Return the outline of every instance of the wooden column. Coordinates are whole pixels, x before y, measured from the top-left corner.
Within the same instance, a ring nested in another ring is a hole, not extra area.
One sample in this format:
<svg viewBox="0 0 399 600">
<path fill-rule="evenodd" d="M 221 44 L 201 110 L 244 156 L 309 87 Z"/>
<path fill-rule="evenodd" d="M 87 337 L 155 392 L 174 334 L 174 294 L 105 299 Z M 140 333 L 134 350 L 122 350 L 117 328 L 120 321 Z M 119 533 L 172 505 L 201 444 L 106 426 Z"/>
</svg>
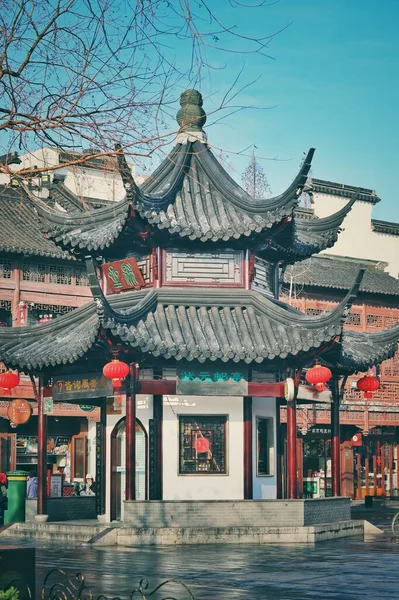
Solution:
<svg viewBox="0 0 399 600">
<path fill-rule="evenodd" d="M 276 400 L 276 471 L 277 493 L 277 499 L 282 499 L 283 497 L 282 465 L 282 459 L 284 451 L 283 446 L 284 439 L 281 430 L 281 420 L 280 415 L 281 401 L 278 397 Z"/>
<path fill-rule="evenodd" d="M 126 492 L 125 497 L 127 501 L 136 500 L 136 391 L 135 387 L 137 372 L 136 364 L 131 364 L 127 383 L 126 406 Z"/>
<path fill-rule="evenodd" d="M 368 447 L 366 447 L 367 453 L 365 460 L 365 484 L 366 490 L 365 488 L 365 493 L 367 496 L 370 495 L 369 484 L 369 451 Z"/>
<path fill-rule="evenodd" d="M 47 515 L 47 416 L 44 412 L 43 379 L 41 375 L 39 381 L 39 386 L 36 397 L 38 406 L 38 454 L 37 465 L 38 491 L 37 514 L 40 515 Z"/>
<path fill-rule="evenodd" d="M 243 458 L 244 468 L 244 499 L 253 499 L 253 427 L 252 423 L 253 405 L 252 397 L 243 397 L 243 435 L 244 441 L 243 448 L 244 454 Z"/>
<path fill-rule="evenodd" d="M 100 422 L 96 422 L 96 471 L 95 475 L 96 487 L 96 511 L 97 515 L 103 515 L 106 511 L 106 432 L 106 398 L 102 398 L 100 408 Z"/>
<path fill-rule="evenodd" d="M 388 457 L 389 463 L 388 467 L 389 471 L 389 491 L 388 489 L 389 494 L 387 495 L 391 495 L 391 491 L 393 488 L 393 443 L 389 443 L 389 459 Z"/>
<path fill-rule="evenodd" d="M 339 382 L 339 378 L 337 375 L 333 375 L 331 387 L 332 393 L 331 418 L 331 458 L 332 466 L 331 464 L 332 478 L 332 496 L 340 496 L 341 492 L 341 477 L 340 454 L 340 405 Z"/>
<path fill-rule="evenodd" d="M 376 496 L 377 494 L 377 458 L 375 448 L 373 451 L 373 496 Z"/>
<path fill-rule="evenodd" d="M 287 477 L 287 495 L 288 499 L 297 499 L 297 468 L 296 445 L 297 413 L 296 415 L 296 399 L 287 402 Z"/>
<path fill-rule="evenodd" d="M 382 495 L 385 496 L 385 444 L 383 441 L 380 447 L 381 468 L 381 485 Z"/>
<path fill-rule="evenodd" d="M 399 490 L 399 445 L 396 445 L 396 488 L 398 488 Z"/>
<path fill-rule="evenodd" d="M 361 454 L 359 449 L 358 447 L 356 457 L 357 477 L 357 483 L 356 496 L 357 500 L 362 498 L 361 481 Z"/>
<path fill-rule="evenodd" d="M 153 454 L 152 458 L 154 475 L 150 499 L 157 500 L 163 500 L 163 395 L 153 395 L 153 421 L 154 425 L 153 432 L 153 446 L 152 450 Z"/>
</svg>

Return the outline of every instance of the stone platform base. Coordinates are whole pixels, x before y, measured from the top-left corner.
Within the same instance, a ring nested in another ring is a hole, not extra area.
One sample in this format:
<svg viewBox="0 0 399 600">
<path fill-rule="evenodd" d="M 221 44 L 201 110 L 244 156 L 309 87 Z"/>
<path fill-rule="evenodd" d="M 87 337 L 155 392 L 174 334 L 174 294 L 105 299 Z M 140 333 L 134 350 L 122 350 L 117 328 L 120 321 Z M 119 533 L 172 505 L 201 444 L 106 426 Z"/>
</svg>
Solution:
<svg viewBox="0 0 399 600">
<path fill-rule="evenodd" d="M 76 523 L 54 524 L 21 523 L 13 525 L 0 532 L 0 538 L 18 538 L 47 540 L 67 544 L 89 544 L 93 546 L 108 546 L 135 547 L 155 545 L 220 544 L 313 544 L 317 542 L 352 536 L 364 536 L 364 521 L 342 521 L 335 523 L 319 524 L 310 526 L 268 527 L 194 527 L 180 528 L 176 527 L 162 528 L 136 528 L 110 524 L 108 526 Z"/>
</svg>

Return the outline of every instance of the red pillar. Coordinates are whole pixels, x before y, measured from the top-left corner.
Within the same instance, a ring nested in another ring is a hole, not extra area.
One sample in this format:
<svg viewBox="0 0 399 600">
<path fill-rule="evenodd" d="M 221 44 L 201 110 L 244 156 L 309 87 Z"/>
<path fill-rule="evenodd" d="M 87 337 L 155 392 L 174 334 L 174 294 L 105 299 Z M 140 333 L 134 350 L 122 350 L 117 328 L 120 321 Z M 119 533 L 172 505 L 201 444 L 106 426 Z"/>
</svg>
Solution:
<svg viewBox="0 0 399 600">
<path fill-rule="evenodd" d="M 370 495 L 369 486 L 369 458 L 368 454 L 369 450 L 367 446 L 367 455 L 365 459 L 365 477 L 366 479 L 365 484 L 366 488 L 365 493 L 368 497 Z"/>
<path fill-rule="evenodd" d="M 280 414 L 281 400 L 277 398 L 276 403 L 276 465 L 277 495 L 277 499 L 282 499 L 283 497 L 282 465 L 282 457 L 284 453 L 283 444 L 284 439 L 281 432 L 281 421 Z"/>
<path fill-rule="evenodd" d="M 288 489 L 288 499 L 297 499 L 297 477 L 296 436 L 297 423 L 296 404 L 296 400 L 287 401 L 287 469 L 288 481 L 287 485 Z"/>
<path fill-rule="evenodd" d="M 136 500 L 136 396 L 135 385 L 137 374 L 137 368 L 135 364 L 130 364 L 130 372 L 127 385 L 126 404 L 126 490 L 125 497 L 127 501 Z"/>
<path fill-rule="evenodd" d="M 340 404 L 339 383 L 339 379 L 337 375 L 334 375 L 332 381 L 332 394 L 331 417 L 331 458 L 332 466 L 331 464 L 332 472 L 332 496 L 341 496 L 341 478 L 340 455 Z"/>
<path fill-rule="evenodd" d="M 38 416 L 38 457 L 37 462 L 38 490 L 37 515 L 47 515 L 47 416 L 44 412 L 43 383 L 42 377 L 40 377 L 39 384 L 39 388 L 37 392 Z"/>
<path fill-rule="evenodd" d="M 373 447 L 373 495 L 376 496 L 377 494 L 377 458 L 376 454 L 375 445 Z"/>
<path fill-rule="evenodd" d="M 398 488 L 399 490 L 399 445 L 396 445 L 396 488 Z"/>
<path fill-rule="evenodd" d="M 393 444 L 389 443 L 389 491 L 388 489 L 389 494 L 387 495 L 391 495 L 391 491 L 393 488 Z"/>
<path fill-rule="evenodd" d="M 252 406 L 253 406 L 252 397 L 244 397 L 243 408 L 243 424 L 244 446 L 244 499 L 253 499 L 253 447 Z"/>
</svg>

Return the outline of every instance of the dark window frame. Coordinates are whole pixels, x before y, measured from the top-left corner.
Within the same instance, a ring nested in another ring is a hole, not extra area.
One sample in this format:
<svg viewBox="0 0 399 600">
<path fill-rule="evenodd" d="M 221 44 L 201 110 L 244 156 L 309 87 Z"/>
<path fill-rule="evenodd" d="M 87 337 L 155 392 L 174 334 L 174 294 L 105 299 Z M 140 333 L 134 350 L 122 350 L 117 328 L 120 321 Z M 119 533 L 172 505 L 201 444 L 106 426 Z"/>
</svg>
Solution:
<svg viewBox="0 0 399 600">
<path fill-rule="evenodd" d="M 227 442 L 229 417 L 225 414 L 204 415 L 192 414 L 180 414 L 178 417 L 178 434 L 179 438 L 178 451 L 178 476 L 224 476 L 228 475 L 228 467 Z M 207 459 L 204 457 L 200 459 L 194 457 L 193 441 L 190 445 L 184 445 L 185 430 L 184 425 L 192 426 L 191 437 L 192 442 L 197 430 L 209 435 L 203 435 L 208 439 L 212 438 L 211 433 L 215 436 L 215 432 L 211 429 L 222 425 L 222 444 L 221 457 L 219 453 L 216 459 L 212 456 L 212 460 L 209 464 L 215 466 L 215 460 L 217 465 L 222 459 L 222 468 L 219 470 L 198 470 L 198 467 L 207 465 Z M 196 470 L 184 470 L 185 463 L 195 464 Z M 191 449 L 193 457 L 191 460 L 185 458 L 185 453 Z M 198 427 L 197 423 L 202 424 L 201 428 Z M 199 429 L 194 429 L 196 425 Z"/>
</svg>

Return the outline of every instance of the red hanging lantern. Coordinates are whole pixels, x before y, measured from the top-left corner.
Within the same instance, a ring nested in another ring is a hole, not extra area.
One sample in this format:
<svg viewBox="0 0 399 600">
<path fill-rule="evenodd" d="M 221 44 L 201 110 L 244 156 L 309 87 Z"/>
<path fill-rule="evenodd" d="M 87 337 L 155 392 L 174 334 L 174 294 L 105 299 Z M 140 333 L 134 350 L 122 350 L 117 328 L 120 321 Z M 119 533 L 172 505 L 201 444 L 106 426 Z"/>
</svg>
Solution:
<svg viewBox="0 0 399 600">
<path fill-rule="evenodd" d="M 115 359 L 105 365 L 103 369 L 103 375 L 107 378 L 112 380 L 113 388 L 116 389 L 121 387 L 123 379 L 129 374 L 129 365 L 117 359 Z"/>
<path fill-rule="evenodd" d="M 20 379 L 19 374 L 15 373 L 11 371 L 6 371 L 8 372 L 1 373 L 0 376 L 0 387 L 5 389 L 8 390 L 8 393 L 11 394 L 11 389 L 19 385 Z"/>
<path fill-rule="evenodd" d="M 363 392 L 365 398 L 369 399 L 373 397 L 373 392 L 377 391 L 380 386 L 380 382 L 378 378 L 373 376 L 366 375 L 357 381 L 357 389 Z"/>
<path fill-rule="evenodd" d="M 305 375 L 306 381 L 310 384 L 315 386 L 318 391 L 322 391 L 327 388 L 325 388 L 324 384 L 328 382 L 332 378 L 332 374 L 330 369 L 321 365 L 317 364 L 311 368 L 307 371 Z M 324 386 L 322 389 L 320 386 Z"/>
</svg>

